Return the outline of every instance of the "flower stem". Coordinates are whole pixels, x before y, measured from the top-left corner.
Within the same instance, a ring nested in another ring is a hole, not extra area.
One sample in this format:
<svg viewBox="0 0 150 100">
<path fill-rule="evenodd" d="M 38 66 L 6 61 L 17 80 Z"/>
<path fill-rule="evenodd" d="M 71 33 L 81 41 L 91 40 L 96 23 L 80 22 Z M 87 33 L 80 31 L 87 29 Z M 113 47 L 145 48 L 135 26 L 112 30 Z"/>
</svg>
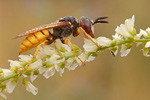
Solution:
<svg viewBox="0 0 150 100">
<path fill-rule="evenodd" d="M 150 39 L 139 39 L 135 40 L 135 42 L 146 42 L 150 41 Z"/>
<path fill-rule="evenodd" d="M 5 77 L 1 77 L 0 79 L 0 83 L 6 80 L 17 77 L 19 75 L 16 73 L 14 73 L 10 75 Z"/>
<path fill-rule="evenodd" d="M 124 40 L 117 43 L 115 44 L 117 45 L 113 45 L 101 47 L 97 49 L 97 51 L 101 50 L 105 50 L 105 49 L 113 47 L 124 44 L 128 43 L 132 43 L 136 42 L 134 43 L 139 42 L 143 42 L 144 43 L 150 41 L 150 39 L 137 39 L 133 40 L 131 39 L 127 39 L 129 40 Z"/>
</svg>

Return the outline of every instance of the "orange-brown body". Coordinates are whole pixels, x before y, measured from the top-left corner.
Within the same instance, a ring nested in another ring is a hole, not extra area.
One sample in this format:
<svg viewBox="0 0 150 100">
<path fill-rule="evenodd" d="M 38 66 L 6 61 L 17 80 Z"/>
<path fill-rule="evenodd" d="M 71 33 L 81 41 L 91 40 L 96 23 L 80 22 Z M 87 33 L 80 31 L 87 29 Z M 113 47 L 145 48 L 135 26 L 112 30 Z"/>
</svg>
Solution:
<svg viewBox="0 0 150 100">
<path fill-rule="evenodd" d="M 44 41 L 51 36 L 52 35 L 50 35 L 48 30 L 41 30 L 41 31 L 31 34 L 24 39 L 20 46 L 19 50 L 19 54 L 21 54 L 21 53 L 31 49 L 35 47 Z"/>
</svg>

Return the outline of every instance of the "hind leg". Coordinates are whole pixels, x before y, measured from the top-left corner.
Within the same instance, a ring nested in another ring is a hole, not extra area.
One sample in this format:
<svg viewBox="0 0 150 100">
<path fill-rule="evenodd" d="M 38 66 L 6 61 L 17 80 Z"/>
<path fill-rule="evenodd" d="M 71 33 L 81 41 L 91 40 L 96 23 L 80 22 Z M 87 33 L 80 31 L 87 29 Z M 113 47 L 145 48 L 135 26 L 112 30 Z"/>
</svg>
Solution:
<svg viewBox="0 0 150 100">
<path fill-rule="evenodd" d="M 32 59 L 30 61 L 24 68 L 20 70 L 16 70 L 16 72 L 20 72 L 26 70 L 31 64 L 36 57 L 41 46 L 44 45 L 48 45 L 52 43 L 53 41 L 48 39 L 48 41 L 45 41 L 41 43 L 38 45 L 36 50 L 34 54 Z"/>
</svg>

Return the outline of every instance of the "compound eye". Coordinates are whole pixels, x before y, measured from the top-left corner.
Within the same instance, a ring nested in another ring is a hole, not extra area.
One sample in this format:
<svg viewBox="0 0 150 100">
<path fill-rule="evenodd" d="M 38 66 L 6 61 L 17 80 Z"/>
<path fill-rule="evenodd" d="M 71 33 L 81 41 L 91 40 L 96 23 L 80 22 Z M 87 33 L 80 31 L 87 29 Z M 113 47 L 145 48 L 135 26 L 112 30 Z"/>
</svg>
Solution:
<svg viewBox="0 0 150 100">
<path fill-rule="evenodd" d="M 92 24 L 91 20 L 85 17 L 81 17 L 80 22 L 81 27 L 88 33 L 86 34 L 88 34 L 92 37 L 94 38 L 94 35 L 92 31 Z"/>
</svg>

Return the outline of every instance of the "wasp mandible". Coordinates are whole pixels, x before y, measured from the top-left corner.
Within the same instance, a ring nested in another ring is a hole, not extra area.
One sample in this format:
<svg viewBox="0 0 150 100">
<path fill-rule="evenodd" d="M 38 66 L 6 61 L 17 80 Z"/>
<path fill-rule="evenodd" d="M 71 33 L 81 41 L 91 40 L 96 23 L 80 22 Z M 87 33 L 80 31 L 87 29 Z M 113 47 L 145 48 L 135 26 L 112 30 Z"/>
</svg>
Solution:
<svg viewBox="0 0 150 100">
<path fill-rule="evenodd" d="M 94 20 L 95 21 L 88 19 L 90 18 L 85 17 L 81 17 L 79 21 L 74 17 L 72 16 L 66 16 L 68 17 L 61 18 L 58 20 L 56 22 L 45 25 L 38 27 L 34 28 L 16 36 L 14 39 L 25 36 L 27 36 L 23 41 L 20 46 L 19 50 L 19 54 L 28 50 L 32 49 L 32 48 L 37 46 L 37 48 L 33 56 L 33 57 L 26 67 L 25 66 L 23 70 L 29 67 L 32 62 L 36 57 L 38 52 L 41 45 L 48 45 L 54 42 L 55 44 L 56 49 L 57 49 L 56 44 L 56 39 L 60 39 L 62 43 L 66 44 L 67 43 L 69 42 L 71 49 L 74 53 L 77 58 L 84 64 L 85 64 L 78 56 L 75 52 L 73 48 L 73 46 L 70 40 L 68 39 L 64 39 L 62 38 L 67 37 L 71 35 L 71 34 L 75 37 L 79 35 L 80 34 L 80 30 L 83 31 L 84 36 L 88 39 L 92 41 L 98 48 L 99 46 L 87 35 L 89 35 L 93 38 L 94 38 L 94 34 L 92 29 L 94 24 L 101 23 L 108 23 L 108 21 L 104 21 L 103 19 L 109 18 L 107 17 L 100 17 Z M 48 30 L 50 29 L 54 30 L 51 32 Z M 19 71 L 23 71 L 21 70 L 16 70 Z"/>
</svg>

